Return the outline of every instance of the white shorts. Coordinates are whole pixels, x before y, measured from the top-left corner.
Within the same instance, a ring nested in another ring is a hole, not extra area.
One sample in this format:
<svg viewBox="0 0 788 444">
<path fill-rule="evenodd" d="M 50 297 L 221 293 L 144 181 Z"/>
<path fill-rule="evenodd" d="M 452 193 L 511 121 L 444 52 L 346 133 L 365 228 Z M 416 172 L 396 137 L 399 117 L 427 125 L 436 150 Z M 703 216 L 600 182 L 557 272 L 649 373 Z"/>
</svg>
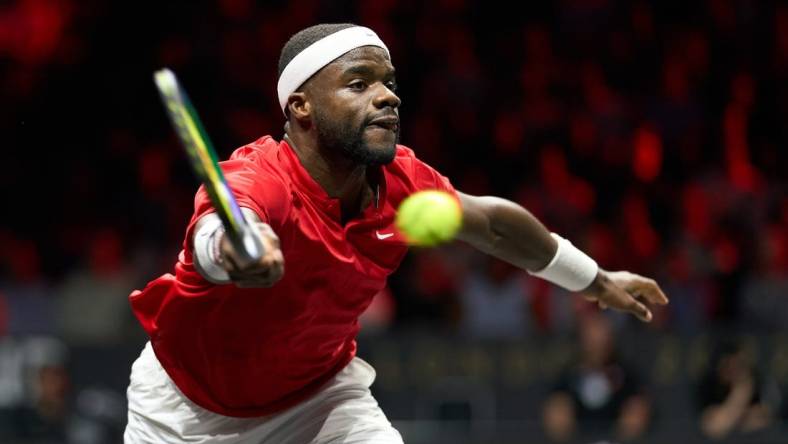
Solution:
<svg viewBox="0 0 788 444">
<path fill-rule="evenodd" d="M 401 436 L 391 425 L 368 389 L 376 377 L 374 369 L 360 358 L 355 358 L 315 395 L 295 406 L 279 413 L 257 418 L 240 418 L 223 416 L 199 407 L 182 394 L 163 369 L 148 343 L 133 365 L 128 390 L 128 422 L 124 435 L 124 444 L 161 443 L 297 444 L 360 443 L 403 444 Z"/>
</svg>

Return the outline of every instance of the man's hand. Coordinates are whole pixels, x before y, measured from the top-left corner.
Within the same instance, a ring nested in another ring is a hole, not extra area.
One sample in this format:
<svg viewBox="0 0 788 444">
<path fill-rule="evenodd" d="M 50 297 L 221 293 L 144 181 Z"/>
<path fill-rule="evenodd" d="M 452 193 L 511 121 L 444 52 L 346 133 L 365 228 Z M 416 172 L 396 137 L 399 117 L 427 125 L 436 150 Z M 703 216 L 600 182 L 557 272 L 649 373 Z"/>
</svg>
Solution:
<svg viewBox="0 0 788 444">
<path fill-rule="evenodd" d="M 611 308 L 632 313 L 644 322 L 651 322 L 652 314 L 643 302 L 653 304 L 664 305 L 668 303 L 668 299 L 654 280 L 635 274 L 626 271 L 610 272 L 600 269 L 597 276 L 588 288 L 582 291 L 585 298 L 598 304 L 600 308 Z"/>
<path fill-rule="evenodd" d="M 234 284 L 241 288 L 265 288 L 273 286 L 284 275 L 284 261 L 280 246 L 280 240 L 268 224 L 260 222 L 254 222 L 250 224 L 253 230 L 257 230 L 263 249 L 264 254 L 257 262 L 245 263 L 240 255 L 238 254 L 227 236 L 223 235 L 220 241 L 220 247 L 221 255 L 220 264 L 228 273 Z"/>
</svg>

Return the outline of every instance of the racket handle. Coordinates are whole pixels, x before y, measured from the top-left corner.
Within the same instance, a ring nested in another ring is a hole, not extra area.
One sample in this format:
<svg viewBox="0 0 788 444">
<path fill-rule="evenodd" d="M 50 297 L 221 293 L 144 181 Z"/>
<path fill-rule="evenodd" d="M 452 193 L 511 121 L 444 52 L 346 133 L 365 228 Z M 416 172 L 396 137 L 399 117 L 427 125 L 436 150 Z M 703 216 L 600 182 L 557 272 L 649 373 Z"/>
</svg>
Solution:
<svg viewBox="0 0 788 444">
<path fill-rule="evenodd" d="M 234 236 L 231 239 L 236 251 L 244 262 L 251 263 L 259 261 L 265 253 L 263 245 L 261 241 L 260 234 L 254 231 L 255 229 L 253 225 L 245 224 L 238 237 Z"/>
</svg>

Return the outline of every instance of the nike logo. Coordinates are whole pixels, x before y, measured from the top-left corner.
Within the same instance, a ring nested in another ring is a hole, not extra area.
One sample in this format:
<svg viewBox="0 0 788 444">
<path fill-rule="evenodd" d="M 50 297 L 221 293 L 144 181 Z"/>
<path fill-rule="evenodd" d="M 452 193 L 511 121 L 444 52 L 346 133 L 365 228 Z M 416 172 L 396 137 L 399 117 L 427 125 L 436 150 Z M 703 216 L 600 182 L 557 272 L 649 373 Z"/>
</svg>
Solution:
<svg viewBox="0 0 788 444">
<path fill-rule="evenodd" d="M 383 240 L 393 236 L 394 234 L 395 233 L 390 233 L 382 234 L 378 231 L 376 231 L 376 235 L 378 239 Z"/>
</svg>

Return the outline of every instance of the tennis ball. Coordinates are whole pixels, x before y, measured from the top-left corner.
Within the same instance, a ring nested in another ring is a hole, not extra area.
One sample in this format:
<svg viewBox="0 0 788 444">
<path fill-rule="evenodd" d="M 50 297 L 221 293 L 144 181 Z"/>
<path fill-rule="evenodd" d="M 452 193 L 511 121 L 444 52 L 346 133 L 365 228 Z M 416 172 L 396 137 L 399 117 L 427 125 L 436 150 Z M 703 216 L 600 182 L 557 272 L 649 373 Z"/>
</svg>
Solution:
<svg viewBox="0 0 788 444">
<path fill-rule="evenodd" d="M 434 190 L 427 190 L 414 193 L 403 200 L 398 209 L 395 221 L 396 226 L 410 244 L 420 246 L 434 246 L 452 239 L 460 228 L 462 223 L 462 213 L 459 203 L 455 197 L 446 192 Z"/>
</svg>

